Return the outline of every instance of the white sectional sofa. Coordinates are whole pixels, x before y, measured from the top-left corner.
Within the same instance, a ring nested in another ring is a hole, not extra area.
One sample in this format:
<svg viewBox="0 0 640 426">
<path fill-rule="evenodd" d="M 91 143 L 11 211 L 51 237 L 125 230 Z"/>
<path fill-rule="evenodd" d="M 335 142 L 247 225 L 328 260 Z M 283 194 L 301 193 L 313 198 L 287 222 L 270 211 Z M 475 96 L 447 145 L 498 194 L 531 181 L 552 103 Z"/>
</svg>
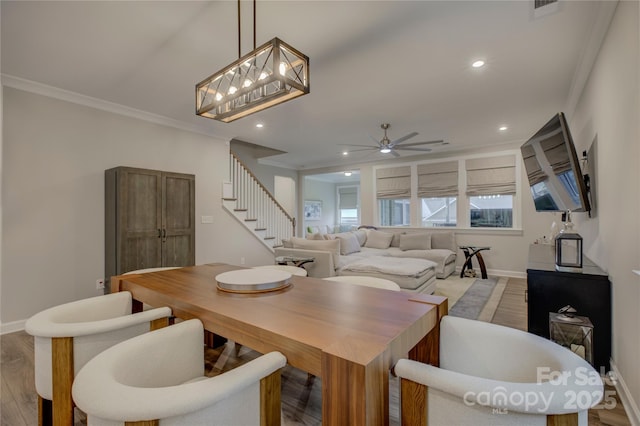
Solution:
<svg viewBox="0 0 640 426">
<path fill-rule="evenodd" d="M 360 229 L 355 231 L 332 234 L 311 234 L 304 238 L 293 238 L 280 247 L 275 249 L 275 256 L 313 257 L 315 262 L 304 264 L 309 276 L 323 278 L 338 275 L 360 275 L 385 278 L 394 281 L 404 290 L 426 293 L 434 293 L 436 278 L 444 279 L 454 272 L 456 265 L 456 249 L 455 234 L 450 231 L 395 230 Z"/>
</svg>

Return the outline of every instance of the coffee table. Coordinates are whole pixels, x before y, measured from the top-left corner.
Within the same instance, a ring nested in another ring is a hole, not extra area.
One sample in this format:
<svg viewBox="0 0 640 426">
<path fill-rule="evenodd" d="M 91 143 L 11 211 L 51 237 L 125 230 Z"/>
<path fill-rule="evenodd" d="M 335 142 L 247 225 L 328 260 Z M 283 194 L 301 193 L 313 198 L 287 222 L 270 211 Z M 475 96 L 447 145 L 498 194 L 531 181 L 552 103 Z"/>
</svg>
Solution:
<svg viewBox="0 0 640 426">
<path fill-rule="evenodd" d="M 217 290 L 214 277 L 220 273 L 243 268 L 224 264 L 208 264 L 140 275 L 121 275 L 112 278 L 112 291 L 128 291 L 132 293 L 137 309 L 141 309 L 143 302 L 153 306 L 169 306 L 176 317 L 184 319 L 197 318 L 203 322 L 205 329 L 263 353 L 279 351 L 286 355 L 288 364 L 322 378 L 322 413 L 324 425 L 383 425 L 389 423 L 389 370 L 399 358 L 405 357 L 438 365 L 439 320 L 447 311 L 447 299 L 443 297 L 392 291 L 360 286 L 350 286 L 309 277 L 293 276 L 289 287 L 280 291 L 258 294 L 235 294 Z"/>
</svg>

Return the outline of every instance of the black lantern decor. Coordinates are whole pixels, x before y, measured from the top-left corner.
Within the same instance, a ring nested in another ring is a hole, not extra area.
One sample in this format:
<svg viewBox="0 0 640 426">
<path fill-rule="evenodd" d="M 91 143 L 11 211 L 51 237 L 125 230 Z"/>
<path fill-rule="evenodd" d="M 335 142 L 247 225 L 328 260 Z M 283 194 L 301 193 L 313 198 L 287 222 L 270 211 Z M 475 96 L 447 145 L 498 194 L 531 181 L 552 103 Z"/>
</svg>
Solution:
<svg viewBox="0 0 640 426">
<path fill-rule="evenodd" d="M 560 231 L 555 240 L 556 256 L 555 266 L 557 271 L 570 272 L 580 272 L 582 269 L 582 253 L 583 239 L 579 234 L 573 231 L 573 225 L 570 220 L 570 215 L 567 213 L 567 221 L 564 225 L 564 229 Z"/>
</svg>

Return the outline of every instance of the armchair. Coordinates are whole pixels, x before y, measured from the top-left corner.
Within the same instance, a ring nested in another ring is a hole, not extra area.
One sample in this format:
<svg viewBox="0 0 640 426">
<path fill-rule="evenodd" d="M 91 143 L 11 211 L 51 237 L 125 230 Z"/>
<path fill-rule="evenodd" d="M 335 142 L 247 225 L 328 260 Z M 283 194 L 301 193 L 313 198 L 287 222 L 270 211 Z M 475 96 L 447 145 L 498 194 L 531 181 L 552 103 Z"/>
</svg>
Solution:
<svg viewBox="0 0 640 426">
<path fill-rule="evenodd" d="M 278 352 L 272 352 L 261 356 L 237 368 L 214 377 L 204 377 L 203 325 L 198 319 L 192 319 L 134 338 L 108 349 L 87 363 L 79 373 L 73 385 L 73 395 L 79 408 L 87 414 L 88 426 L 129 424 L 160 425 L 209 425 L 213 424 L 236 425 L 271 425 L 280 424 L 280 369 L 286 365 L 286 358 Z"/>
<path fill-rule="evenodd" d="M 483 322 L 445 315 L 440 324 L 440 368 L 406 359 L 399 360 L 394 369 L 395 373 L 401 380 L 401 410 L 402 424 L 439 425 L 559 425 L 587 425 L 587 410 L 599 403 L 603 396 L 603 384 L 599 375 L 590 364 L 567 349 L 541 337 L 519 330 Z"/>
</svg>

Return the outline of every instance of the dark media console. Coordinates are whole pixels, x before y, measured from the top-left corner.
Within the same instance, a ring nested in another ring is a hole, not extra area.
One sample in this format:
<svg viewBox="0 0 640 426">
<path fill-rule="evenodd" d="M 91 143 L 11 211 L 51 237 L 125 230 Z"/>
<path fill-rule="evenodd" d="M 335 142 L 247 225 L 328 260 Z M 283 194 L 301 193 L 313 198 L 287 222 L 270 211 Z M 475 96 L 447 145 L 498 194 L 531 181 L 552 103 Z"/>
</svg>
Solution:
<svg viewBox="0 0 640 426">
<path fill-rule="evenodd" d="M 555 312 L 569 304 L 577 310 L 577 315 L 589 317 L 593 325 L 594 367 L 599 371 L 602 366 L 606 372 L 610 370 L 612 319 L 611 310 L 611 287 L 608 275 L 587 258 L 583 257 L 583 267 L 582 272 L 560 272 L 555 270 L 555 255 L 554 246 L 541 244 L 531 244 L 529 252 L 527 275 L 528 331 L 542 337 L 549 338 L 549 312 Z"/>
</svg>

